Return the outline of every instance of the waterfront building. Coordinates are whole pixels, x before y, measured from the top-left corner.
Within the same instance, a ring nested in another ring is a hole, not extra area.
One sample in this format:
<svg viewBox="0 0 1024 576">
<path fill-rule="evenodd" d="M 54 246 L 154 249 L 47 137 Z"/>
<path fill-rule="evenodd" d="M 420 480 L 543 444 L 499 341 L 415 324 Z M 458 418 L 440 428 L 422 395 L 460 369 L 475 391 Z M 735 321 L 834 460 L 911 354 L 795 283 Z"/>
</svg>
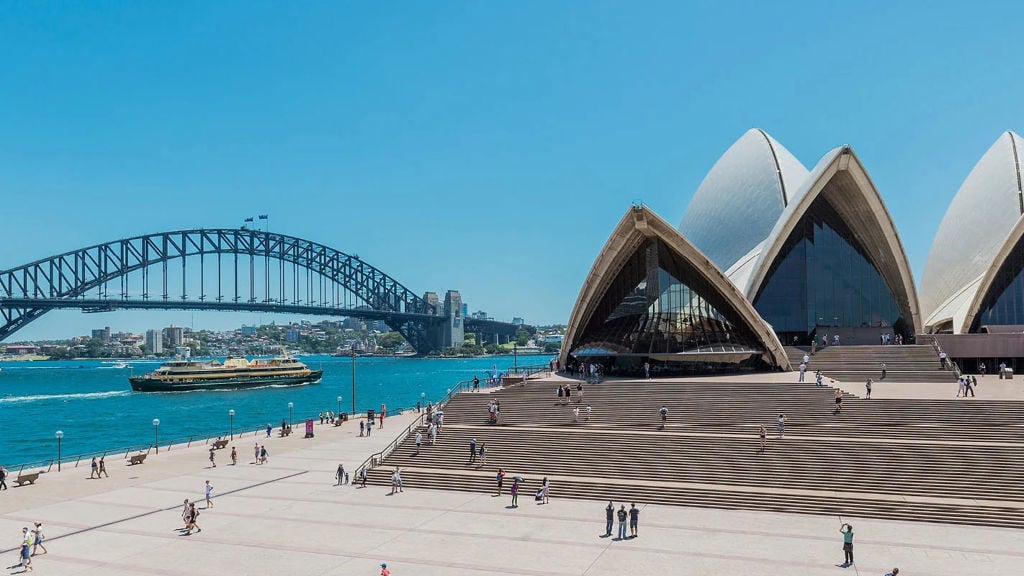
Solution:
<svg viewBox="0 0 1024 576">
<path fill-rule="evenodd" d="M 145 337 L 145 344 L 152 354 L 163 354 L 163 336 L 162 331 L 156 329 L 152 329 L 147 331 Z"/>
<path fill-rule="evenodd" d="M 102 329 L 93 329 L 91 332 L 91 336 L 92 338 L 101 340 L 104 344 L 110 343 L 111 339 L 111 331 L 109 326 Z"/>
<path fill-rule="evenodd" d="M 166 348 L 175 348 L 184 345 L 184 329 L 173 325 L 164 329 L 164 344 Z"/>
</svg>

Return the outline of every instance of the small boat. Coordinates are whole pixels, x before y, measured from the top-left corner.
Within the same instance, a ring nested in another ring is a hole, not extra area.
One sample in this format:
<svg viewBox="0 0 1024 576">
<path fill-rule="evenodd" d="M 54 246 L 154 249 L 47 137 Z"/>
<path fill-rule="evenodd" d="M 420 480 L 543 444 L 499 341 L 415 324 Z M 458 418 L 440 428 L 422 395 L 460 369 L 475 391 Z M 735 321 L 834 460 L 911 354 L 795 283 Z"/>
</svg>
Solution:
<svg viewBox="0 0 1024 576">
<path fill-rule="evenodd" d="M 129 366 L 128 362 L 119 361 L 115 363 L 114 363 L 112 367 L 113 368 L 121 369 L 130 367 Z"/>
<path fill-rule="evenodd" d="M 212 360 L 177 359 L 166 363 L 156 370 L 143 376 L 128 378 L 133 391 L 150 392 L 179 391 L 210 389 L 241 389 L 274 385 L 295 386 L 319 382 L 322 377 L 322 370 L 311 370 L 303 363 L 289 356 L 248 360 L 244 358 L 228 358 L 223 362 Z"/>
</svg>

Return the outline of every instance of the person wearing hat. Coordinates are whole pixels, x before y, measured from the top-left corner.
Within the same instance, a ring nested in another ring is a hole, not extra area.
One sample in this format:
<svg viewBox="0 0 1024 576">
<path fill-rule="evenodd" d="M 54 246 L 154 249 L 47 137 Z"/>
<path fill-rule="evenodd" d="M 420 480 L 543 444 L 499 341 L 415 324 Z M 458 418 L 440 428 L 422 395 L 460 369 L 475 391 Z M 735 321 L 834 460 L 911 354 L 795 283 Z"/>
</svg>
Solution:
<svg viewBox="0 0 1024 576">
<path fill-rule="evenodd" d="M 388 570 L 387 563 L 382 563 L 380 564 L 381 570 L 380 575 L 383 576 L 390 576 L 390 571 Z"/>
</svg>

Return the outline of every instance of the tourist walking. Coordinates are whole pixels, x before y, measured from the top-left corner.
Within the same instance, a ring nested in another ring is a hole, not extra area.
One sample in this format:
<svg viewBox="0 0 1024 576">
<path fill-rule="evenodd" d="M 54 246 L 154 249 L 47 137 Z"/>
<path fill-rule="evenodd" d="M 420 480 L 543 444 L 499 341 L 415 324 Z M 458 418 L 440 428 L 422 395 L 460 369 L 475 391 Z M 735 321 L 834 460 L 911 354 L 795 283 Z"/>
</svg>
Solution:
<svg viewBox="0 0 1024 576">
<path fill-rule="evenodd" d="M 760 423 L 759 428 L 759 439 L 760 437 L 759 452 L 764 453 L 766 449 L 766 429 L 764 425 Z"/>
<path fill-rule="evenodd" d="M 544 477 L 542 483 L 540 490 L 541 504 L 548 504 L 549 502 L 550 486 L 547 477 Z"/>
<path fill-rule="evenodd" d="M 865 384 L 866 392 L 865 399 L 870 399 L 871 397 L 872 384 L 873 382 L 871 378 L 868 378 Z M 883 369 L 883 379 L 884 377 L 884 368 Z M 884 366 L 884 362 L 883 365 Z"/>
<path fill-rule="evenodd" d="M 422 442 L 422 434 L 418 429 L 415 436 L 416 455 L 418 456 L 420 454 L 420 450 Z"/>
<path fill-rule="evenodd" d="M 237 450 L 235 446 L 232 446 L 231 451 L 231 455 L 230 455 L 232 463 L 232 465 L 237 465 Z"/>
<path fill-rule="evenodd" d="M 841 389 L 837 388 L 834 393 L 834 400 L 835 406 L 834 410 L 833 415 L 837 415 L 841 413 L 842 407 L 843 394 Z"/>
<path fill-rule="evenodd" d="M 361 420 L 360 419 L 359 425 L 360 429 L 360 433 L 359 436 L 362 437 L 364 436 L 366 426 L 365 421 Z"/>
<path fill-rule="evenodd" d="M 973 389 L 973 383 L 970 376 L 963 376 L 964 382 L 964 397 L 967 397 L 968 393 L 972 397 L 976 396 Z"/>
<path fill-rule="evenodd" d="M 880 366 L 881 370 L 881 380 L 885 380 L 887 372 L 886 363 L 883 361 Z"/>
<path fill-rule="evenodd" d="M 31 563 L 31 549 L 33 542 L 32 534 L 27 527 L 23 527 L 23 537 L 20 549 L 20 563 L 19 565 L 23 567 L 23 571 L 32 571 L 33 569 Z"/>
<path fill-rule="evenodd" d="M 201 527 L 199 526 L 197 522 L 199 514 L 199 510 L 196 508 L 194 503 L 191 503 L 189 507 L 186 534 L 190 534 L 194 528 L 198 532 L 202 531 Z"/>
<path fill-rule="evenodd" d="M 216 467 L 215 456 L 215 451 L 214 447 L 211 446 L 209 450 L 209 460 L 211 464 L 211 467 Z"/>
<path fill-rule="evenodd" d="M 360 475 L 361 487 L 364 488 L 366 487 L 367 477 L 368 477 L 366 465 L 361 468 Z"/>
<path fill-rule="evenodd" d="M 486 447 L 486 443 L 481 443 L 478 452 L 478 467 L 482 467 L 486 465 L 486 460 L 487 454 Z"/>
<path fill-rule="evenodd" d="M 660 416 L 661 420 L 661 429 L 664 429 L 666 425 L 667 419 L 668 410 L 666 406 L 662 405 L 659 411 Z"/>
<path fill-rule="evenodd" d="M 576 399 L 577 404 L 581 404 L 583 399 L 584 391 L 583 385 L 582 383 L 578 383 L 576 388 L 577 394 L 577 401 Z"/>
<path fill-rule="evenodd" d="M 0 490 L 7 490 L 8 488 L 6 482 L 6 480 L 8 473 L 5 467 L 0 466 Z"/>
<path fill-rule="evenodd" d="M 632 539 L 638 537 L 638 524 L 639 510 L 636 506 L 635 503 L 631 503 L 631 507 L 629 511 L 629 519 L 630 535 Z"/>
<path fill-rule="evenodd" d="M 963 376 L 958 377 L 958 389 L 956 397 L 966 396 L 965 387 L 966 387 Z"/>
<path fill-rule="evenodd" d="M 606 515 L 606 531 L 605 536 L 611 536 L 613 528 L 615 512 L 613 503 L 610 499 L 605 509 Z"/>
<path fill-rule="evenodd" d="M 840 531 L 843 536 L 844 563 L 842 567 L 848 567 L 854 563 L 853 548 L 853 541 L 854 533 L 851 524 L 845 523 L 841 526 Z"/>
<path fill-rule="evenodd" d="M 469 444 L 469 464 L 475 463 L 476 458 L 477 450 L 477 443 L 475 438 L 472 438 Z"/>
<path fill-rule="evenodd" d="M 586 407 L 585 416 L 585 421 L 589 421 L 592 412 L 592 408 L 590 404 L 589 403 Z"/>
<path fill-rule="evenodd" d="M 272 427 L 270 423 L 267 423 L 266 428 L 266 438 L 270 438 L 271 436 L 272 431 Z"/>
<path fill-rule="evenodd" d="M 366 436 L 369 437 L 371 436 L 373 425 L 374 427 L 374 420 L 372 419 L 368 419 L 366 423 Z"/>
<path fill-rule="evenodd" d="M 616 540 L 622 540 L 626 539 L 626 535 L 628 514 L 623 503 L 617 513 L 618 525 L 618 534 Z"/>
<path fill-rule="evenodd" d="M 823 377 L 820 370 L 817 370 L 815 374 L 816 383 L 816 387 L 823 387 Z"/>
<path fill-rule="evenodd" d="M 574 407 L 572 412 L 573 414 L 574 419 L 574 423 L 578 423 L 579 421 L 579 415 L 580 411 L 578 406 Z"/>
<path fill-rule="evenodd" d="M 344 468 L 342 463 L 339 463 L 336 472 L 336 486 L 339 486 L 343 484 L 345 473 Z"/>
<path fill-rule="evenodd" d="M 380 572 L 380 576 L 390 576 L 390 571 L 389 571 L 387 563 L 381 563 L 380 566 L 381 570 Z"/>
<path fill-rule="evenodd" d="M 105 456 L 101 456 L 98 463 L 98 472 L 97 479 L 101 476 L 108 477 L 109 479 L 109 475 L 107 472 L 105 464 Z"/>
<path fill-rule="evenodd" d="M 943 351 L 939 353 L 940 365 L 940 369 L 944 370 L 947 369 L 947 358 L 948 358 L 947 354 Z"/>
<path fill-rule="evenodd" d="M 265 447 L 265 445 L 261 445 L 260 448 L 260 455 L 259 457 L 262 464 L 266 464 L 268 461 L 268 452 Z"/>
<path fill-rule="evenodd" d="M 189 518 L 190 510 L 190 502 L 187 498 L 184 500 L 184 504 L 181 516 L 184 526 L 181 530 L 187 530 L 190 522 Z"/>
<path fill-rule="evenodd" d="M 496 475 L 497 491 L 497 496 L 501 496 L 502 492 L 503 484 L 503 480 L 505 473 L 502 468 L 498 468 Z"/>
<path fill-rule="evenodd" d="M 984 362 L 980 362 L 979 365 L 979 373 L 983 378 L 986 374 L 986 366 Z"/>
<path fill-rule="evenodd" d="M 559 385 L 556 392 L 557 396 L 557 406 L 562 404 L 565 392 L 565 386 Z"/>
<path fill-rule="evenodd" d="M 35 520 L 34 525 L 34 529 L 32 532 L 33 540 L 31 556 L 35 556 L 37 553 L 37 549 L 41 548 L 43 554 L 49 553 L 43 544 L 44 539 L 44 535 L 42 531 L 41 522 Z"/>
<path fill-rule="evenodd" d="M 205 488 L 205 494 L 206 508 L 208 509 L 213 507 L 212 496 L 213 487 L 209 480 L 206 480 L 204 490 Z"/>
<path fill-rule="evenodd" d="M 98 465 L 97 457 L 93 457 L 91 461 L 91 470 L 90 479 L 99 478 Z"/>
<path fill-rule="evenodd" d="M 799 366 L 799 373 L 798 382 L 804 382 L 805 380 L 805 375 L 807 368 L 807 367 L 806 363 L 801 363 Z"/>
<path fill-rule="evenodd" d="M 386 406 L 383 402 L 381 406 L 381 411 L 379 415 L 379 426 L 382 430 L 383 426 L 383 423 L 387 413 Z"/>
<path fill-rule="evenodd" d="M 511 498 L 511 505 L 514 509 L 518 507 L 518 503 L 519 483 L 518 478 L 514 478 L 513 483 L 510 489 Z"/>
<path fill-rule="evenodd" d="M 785 428 L 787 420 L 784 414 L 780 413 L 777 420 L 778 435 L 779 439 L 783 439 L 785 432 Z"/>
<path fill-rule="evenodd" d="M 402 480 L 401 477 L 399 467 L 396 466 L 394 471 L 392 475 L 392 490 L 391 494 L 393 495 L 397 489 L 398 492 L 403 492 Z"/>
</svg>

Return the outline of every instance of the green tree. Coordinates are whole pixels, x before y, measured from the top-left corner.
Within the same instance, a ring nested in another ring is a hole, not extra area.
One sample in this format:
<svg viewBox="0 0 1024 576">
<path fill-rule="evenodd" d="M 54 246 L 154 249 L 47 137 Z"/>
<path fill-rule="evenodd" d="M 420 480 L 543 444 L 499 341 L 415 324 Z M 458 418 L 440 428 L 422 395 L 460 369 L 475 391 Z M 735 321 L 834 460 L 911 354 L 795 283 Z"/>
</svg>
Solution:
<svg viewBox="0 0 1024 576">
<path fill-rule="evenodd" d="M 391 331 L 383 334 L 377 338 L 378 345 L 385 348 L 396 348 L 401 345 L 406 341 L 399 331 Z"/>
</svg>

